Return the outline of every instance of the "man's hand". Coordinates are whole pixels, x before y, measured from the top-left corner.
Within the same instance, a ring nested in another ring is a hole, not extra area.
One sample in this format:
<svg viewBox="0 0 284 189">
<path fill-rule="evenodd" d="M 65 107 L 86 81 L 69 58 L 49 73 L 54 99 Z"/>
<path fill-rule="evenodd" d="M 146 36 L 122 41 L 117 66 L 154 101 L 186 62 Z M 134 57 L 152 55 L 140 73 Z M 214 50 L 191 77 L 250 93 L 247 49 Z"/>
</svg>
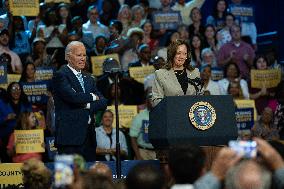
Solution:
<svg viewBox="0 0 284 189">
<path fill-rule="evenodd" d="M 267 142 L 264 140 L 260 138 L 254 138 L 253 140 L 257 142 L 257 147 L 258 151 L 266 162 L 270 167 L 273 171 L 274 171 L 280 168 L 284 168 L 284 162 L 282 158 L 278 152 Z"/>
<path fill-rule="evenodd" d="M 228 169 L 237 163 L 241 158 L 241 156 L 237 155 L 236 152 L 229 148 L 225 147 L 220 150 L 212 164 L 211 171 L 213 175 L 217 177 L 220 181 L 224 179 L 227 171 L 228 171 Z"/>
</svg>

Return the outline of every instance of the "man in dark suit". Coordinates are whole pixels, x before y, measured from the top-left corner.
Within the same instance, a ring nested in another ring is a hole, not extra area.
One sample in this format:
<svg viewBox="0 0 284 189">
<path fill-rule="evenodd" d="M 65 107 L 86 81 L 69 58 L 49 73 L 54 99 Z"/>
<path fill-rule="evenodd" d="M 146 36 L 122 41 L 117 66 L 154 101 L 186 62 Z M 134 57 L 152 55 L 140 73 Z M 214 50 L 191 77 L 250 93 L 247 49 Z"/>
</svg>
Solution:
<svg viewBox="0 0 284 189">
<path fill-rule="evenodd" d="M 55 124 L 56 130 L 55 135 L 56 143 L 59 154 L 72 154 L 76 153 L 81 155 L 88 161 L 95 161 L 96 147 L 95 128 L 91 125 L 94 114 L 98 109 L 106 109 L 106 99 L 101 95 L 97 89 L 93 78 L 89 75 L 82 72 L 86 64 L 86 50 L 82 42 L 74 41 L 67 45 L 65 52 L 65 58 L 69 65 L 63 65 L 59 71 L 55 73 L 53 80 L 55 112 Z"/>
</svg>

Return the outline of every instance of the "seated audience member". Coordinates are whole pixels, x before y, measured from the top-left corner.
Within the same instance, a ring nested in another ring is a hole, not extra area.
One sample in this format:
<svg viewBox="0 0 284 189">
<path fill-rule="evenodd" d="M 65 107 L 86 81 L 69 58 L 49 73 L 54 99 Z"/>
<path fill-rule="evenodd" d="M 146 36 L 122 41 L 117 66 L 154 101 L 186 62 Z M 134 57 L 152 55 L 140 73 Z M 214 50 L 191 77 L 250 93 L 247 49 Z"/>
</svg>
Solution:
<svg viewBox="0 0 284 189">
<path fill-rule="evenodd" d="M 23 176 L 23 184 L 24 188 L 29 189 L 51 189 L 52 183 L 52 174 L 51 172 L 40 160 L 32 158 L 24 162 L 21 168 L 21 169 Z"/>
<path fill-rule="evenodd" d="M 251 81 L 250 84 L 250 98 L 256 101 L 255 102 L 255 103 L 258 114 L 261 114 L 263 110 L 268 104 L 273 105 L 270 103 L 274 103 L 274 106 L 273 111 L 274 111 L 277 105 L 277 103 L 274 96 L 275 96 L 276 88 L 269 88 L 267 89 L 264 85 L 261 89 L 253 88 L 251 86 Z M 268 70 L 268 61 L 266 57 L 262 55 L 260 55 L 256 57 L 254 61 L 254 68 L 257 70 Z"/>
<path fill-rule="evenodd" d="M 167 60 L 167 49 L 168 45 L 169 45 L 173 42 L 178 41 L 176 40 L 180 39 L 180 34 L 176 31 L 173 32 L 168 34 L 167 37 L 166 43 L 164 47 L 158 50 L 157 55 L 163 58 L 165 59 L 163 60 Z"/>
<path fill-rule="evenodd" d="M 102 7 L 100 13 L 99 19 L 101 23 L 107 26 L 110 24 L 111 20 L 117 18 L 118 13 L 120 6 L 120 4 L 118 0 L 106 0 L 102 1 Z"/>
<path fill-rule="evenodd" d="M 13 34 L 11 36 L 10 42 L 12 51 L 18 55 L 20 58 L 22 63 L 25 60 L 27 55 L 30 54 L 31 50 L 30 42 L 30 32 L 27 30 L 25 30 L 24 21 L 27 19 L 23 16 L 14 16 L 12 20 L 12 22 L 10 26 L 11 32 L 9 33 Z"/>
<path fill-rule="evenodd" d="M 149 117 L 149 113 L 152 108 L 151 98 L 151 94 L 149 93 L 148 92 L 146 99 L 146 109 L 142 111 L 133 118 L 130 129 L 129 134 L 131 138 L 131 145 L 133 149 L 135 155 L 135 159 L 138 160 L 147 160 L 156 159 L 156 154 L 153 147 L 148 138 L 148 133 Z"/>
<path fill-rule="evenodd" d="M 15 163 L 20 163 L 32 158 L 35 158 L 41 160 L 42 158 L 42 157 L 41 153 L 34 153 L 36 152 L 30 153 L 25 153 L 17 154 L 15 150 L 15 138 L 14 133 L 12 133 L 9 138 L 9 141 L 7 147 L 7 152 L 10 157 L 12 157 L 12 162 Z M 37 122 L 36 118 L 33 112 L 24 112 L 22 113 L 21 113 L 17 121 L 17 125 L 15 129 L 18 130 L 31 130 L 36 128 Z"/>
<path fill-rule="evenodd" d="M 111 180 L 112 182 L 113 176 L 112 171 L 108 165 L 104 163 L 100 162 L 96 162 L 95 164 L 91 166 L 89 170 L 91 170 L 89 171 L 99 175 L 105 176 Z"/>
<path fill-rule="evenodd" d="M 283 140 L 284 140 L 284 107 L 284 83 L 282 82 L 278 85 L 277 91 L 275 96 L 278 102 L 278 104 L 275 111 L 274 116 L 274 123 L 275 127 L 279 130 L 280 139 Z"/>
<path fill-rule="evenodd" d="M 240 74 L 241 78 L 248 79 L 249 79 L 249 76 L 250 70 L 253 64 L 253 60 L 255 56 L 255 55 L 254 51 L 250 45 L 245 42 L 241 40 L 241 30 L 240 26 L 236 25 L 233 25 L 230 29 L 231 37 L 232 35 L 232 40 L 221 47 L 217 55 L 217 63 L 221 66 L 226 66 L 229 62 L 234 61 L 238 66 L 240 70 Z"/>
<path fill-rule="evenodd" d="M 145 22 L 144 15 L 145 17 L 145 11 L 143 6 L 139 4 L 137 4 L 132 7 L 131 6 L 132 18 L 130 28 L 139 27 L 141 27 Z"/>
<path fill-rule="evenodd" d="M 224 0 L 216 0 L 215 3 L 213 14 L 207 17 L 206 22 L 206 24 L 210 24 L 214 26 L 217 30 L 223 28 L 225 24 L 225 19 L 227 12 L 227 2 Z"/>
<path fill-rule="evenodd" d="M 80 188 L 78 189 L 115 189 L 113 182 L 107 177 L 102 175 L 96 174 L 91 171 L 87 171 L 83 173 L 82 174 L 76 188 L 76 189 Z"/>
<path fill-rule="evenodd" d="M 128 30 L 127 35 L 128 41 L 126 45 L 125 43 L 124 53 L 122 54 L 121 61 L 122 70 L 125 71 L 127 71 L 130 63 L 135 62 L 139 60 L 137 53 L 137 49 L 136 48 L 141 44 L 143 40 L 144 32 L 141 28 L 137 27 L 135 27 Z"/>
<path fill-rule="evenodd" d="M 210 95 L 220 95 L 220 89 L 218 83 L 212 80 L 211 77 L 211 66 L 209 65 L 205 65 L 201 67 L 200 72 L 201 79 L 203 83 L 203 90 L 205 91 L 209 91 Z"/>
<path fill-rule="evenodd" d="M 184 145 L 182 146 L 178 145 L 180 146 L 175 146 L 171 148 L 170 147 L 168 163 L 170 174 L 172 175 L 173 179 L 174 186 L 171 187 L 175 189 L 175 185 L 183 184 L 183 185 L 187 184 L 191 185 L 200 177 L 204 174 L 205 174 L 205 161 L 206 159 L 204 151 L 198 146 L 192 145 Z"/>
<path fill-rule="evenodd" d="M 103 114 L 102 119 L 102 123 L 100 127 L 96 128 L 96 138 L 97 142 L 96 155 L 97 153 L 96 159 L 98 160 L 105 161 L 116 160 L 115 156 L 116 152 L 116 132 L 117 132 L 115 128 L 113 128 L 113 120 L 114 116 L 112 112 L 110 110 L 106 110 Z M 122 157 L 126 158 L 127 154 L 127 147 L 126 140 L 124 135 L 120 130 L 119 132 L 119 137 L 121 153 Z"/>
<path fill-rule="evenodd" d="M 244 160 L 240 162 L 240 163 L 233 167 L 228 170 L 225 180 L 225 187 L 229 189 L 270 189 L 272 176 L 270 171 L 269 171 L 264 167 L 253 160 Z"/>
<path fill-rule="evenodd" d="M 220 48 L 225 44 L 231 41 L 232 38 L 230 33 L 230 29 L 235 23 L 235 18 L 233 14 L 229 13 L 225 16 L 225 27 L 224 25 L 223 29 L 219 30 L 216 35 L 217 35 L 216 37 L 218 40 L 217 46 Z"/>
<path fill-rule="evenodd" d="M 149 47 L 152 55 L 155 54 L 156 51 L 158 46 L 159 41 L 153 37 L 153 26 L 150 20 L 146 20 L 144 24 L 141 26 L 144 32 L 144 34 L 143 43 L 147 44 Z"/>
<path fill-rule="evenodd" d="M 93 56 L 98 56 L 105 55 L 106 50 L 107 46 L 107 38 L 102 34 L 98 35 L 95 39 L 95 43 L 94 47 L 91 52 L 90 55 Z"/>
<path fill-rule="evenodd" d="M 242 91 L 243 95 L 245 99 L 249 99 L 249 95 L 247 81 L 243 79 L 240 79 L 240 72 L 239 68 L 236 63 L 233 62 L 229 62 L 225 67 L 224 72 L 224 78 L 218 81 L 218 82 L 220 89 L 221 95 L 225 95 L 228 94 L 228 89 L 230 82 L 239 81 Z"/>
<path fill-rule="evenodd" d="M 180 24 L 177 29 L 177 31 L 178 31 L 180 35 L 180 39 L 185 41 L 189 42 L 189 33 L 187 29 L 187 26 L 183 24 Z"/>
<path fill-rule="evenodd" d="M 13 82 L 8 86 L 7 91 L 7 92 L 8 93 L 2 94 L 0 101 L 0 125 L 2 125 L 0 128 L 0 140 L 1 138 L 3 148 L 1 148 L 1 157 L 2 157 L 1 161 L 4 162 L 8 162 L 10 161 L 5 150 L 8 143 L 10 134 L 12 133 L 16 125 L 16 121 L 19 116 L 21 112 L 28 111 L 32 111 L 32 106 L 30 102 L 29 104 L 27 97 L 22 90 L 21 86 L 17 82 Z"/>
<path fill-rule="evenodd" d="M 232 95 L 233 99 L 236 100 L 240 100 L 244 99 L 244 97 L 242 89 L 240 83 L 240 81 L 236 80 L 238 81 L 231 81 L 229 84 L 227 93 L 231 95 Z"/>
<path fill-rule="evenodd" d="M 9 31 L 6 29 L 2 29 L 4 30 L 0 31 L 0 55 L 2 55 L 4 53 L 9 54 L 11 58 L 11 61 L 12 73 L 17 74 L 21 74 L 22 70 L 22 63 L 18 55 L 11 50 L 10 51 L 9 44 L 10 38 Z"/>
<path fill-rule="evenodd" d="M 129 64 L 128 66 L 131 67 L 142 67 L 151 65 L 152 62 L 150 62 L 151 58 L 151 52 L 149 46 L 146 44 L 142 44 L 140 45 L 139 45 L 137 49 L 137 53 L 139 60 L 135 62 Z"/>
<path fill-rule="evenodd" d="M 128 189 L 164 189 L 165 187 L 165 181 L 160 169 L 159 169 L 153 165 L 144 163 L 140 163 L 132 168 L 131 169 L 128 174 L 126 180 L 126 185 Z"/>
<path fill-rule="evenodd" d="M 219 48 L 217 47 L 216 32 L 216 31 L 213 25 L 207 25 L 205 26 L 204 37 L 205 37 L 204 40 L 204 47 L 206 48 L 210 48 L 216 55 L 217 53 Z"/>
<path fill-rule="evenodd" d="M 208 65 L 210 65 L 212 67 L 217 67 L 217 65 L 216 58 L 214 52 L 210 49 L 212 48 L 204 48 L 203 50 L 202 48 L 201 55 L 201 60 L 202 58 L 201 66 Z"/>
<path fill-rule="evenodd" d="M 279 132 L 275 127 L 273 123 L 274 123 L 273 116 L 273 112 L 271 108 L 267 107 L 266 106 L 263 111 L 259 120 L 256 122 L 251 131 L 253 136 L 265 139 L 266 140 L 275 140 L 279 139 Z"/>
<path fill-rule="evenodd" d="M 25 64 L 23 71 L 21 75 L 21 77 L 19 81 L 20 83 L 23 82 L 35 82 L 35 75 L 36 69 L 34 64 L 30 62 L 29 62 Z"/>
<path fill-rule="evenodd" d="M 190 41 L 191 51 L 191 62 L 190 64 L 194 67 L 198 67 L 196 68 L 200 67 L 201 63 L 201 53 L 203 48 L 203 44 L 201 36 L 199 34 L 195 34 L 191 37 Z"/>
<path fill-rule="evenodd" d="M 193 36 L 195 34 L 199 34 L 200 36 L 204 36 L 205 29 L 203 25 L 202 24 L 201 19 L 202 21 L 202 15 L 200 9 L 196 7 L 194 7 L 190 12 L 190 17 L 192 21 L 192 25 L 191 23 L 188 28 L 189 34 L 189 36 Z"/>
<path fill-rule="evenodd" d="M 83 32 L 91 32 L 93 35 L 93 39 L 95 39 L 99 34 L 103 34 L 107 37 L 105 38 L 109 38 L 109 31 L 107 27 L 104 24 L 100 23 L 99 18 L 99 12 L 98 7 L 94 6 L 96 5 L 93 5 L 89 6 L 87 15 L 89 20 L 85 23 L 83 24 L 82 29 Z"/>
<path fill-rule="evenodd" d="M 125 4 L 124 4 L 120 7 L 117 18 L 122 24 L 123 26 L 122 32 L 121 30 L 121 35 L 126 37 L 127 35 L 127 33 L 130 28 L 130 27 L 132 20 L 132 13 L 130 8 L 129 5 Z"/>
<path fill-rule="evenodd" d="M 146 90 L 150 90 L 151 91 L 153 85 L 155 74 L 153 73 L 145 77 L 144 82 L 144 88 L 145 92 Z M 161 68 L 165 65 L 165 61 L 162 57 L 156 56 L 153 59 L 153 63 L 152 63 L 155 69 L 155 70 L 159 70 Z"/>
</svg>

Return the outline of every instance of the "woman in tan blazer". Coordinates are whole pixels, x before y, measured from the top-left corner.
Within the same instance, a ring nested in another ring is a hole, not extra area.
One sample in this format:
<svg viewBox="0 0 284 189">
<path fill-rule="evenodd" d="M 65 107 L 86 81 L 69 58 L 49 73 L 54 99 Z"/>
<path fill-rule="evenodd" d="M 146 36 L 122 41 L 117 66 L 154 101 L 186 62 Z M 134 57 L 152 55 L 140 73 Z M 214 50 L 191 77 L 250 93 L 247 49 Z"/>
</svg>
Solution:
<svg viewBox="0 0 284 189">
<path fill-rule="evenodd" d="M 190 63 L 191 58 L 190 53 L 190 49 L 189 44 L 182 40 L 177 40 L 169 45 L 167 51 L 167 55 L 168 59 L 164 69 L 156 70 L 155 75 L 154 83 L 152 89 L 152 97 L 153 105 L 155 106 L 166 96 L 176 96 L 191 95 L 195 95 L 200 93 L 200 87 L 199 85 L 197 91 L 193 84 L 188 82 L 190 78 L 191 79 L 200 78 L 200 73 L 198 69 L 191 66 Z"/>
</svg>

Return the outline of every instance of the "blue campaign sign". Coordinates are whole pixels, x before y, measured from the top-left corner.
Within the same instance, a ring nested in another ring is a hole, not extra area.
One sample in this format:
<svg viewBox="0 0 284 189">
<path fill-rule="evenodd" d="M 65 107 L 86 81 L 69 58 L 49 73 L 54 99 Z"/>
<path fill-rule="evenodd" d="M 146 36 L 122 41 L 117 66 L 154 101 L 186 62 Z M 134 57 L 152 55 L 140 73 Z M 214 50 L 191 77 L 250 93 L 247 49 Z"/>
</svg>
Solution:
<svg viewBox="0 0 284 189">
<path fill-rule="evenodd" d="M 224 73 L 223 69 L 222 69 L 218 67 L 212 67 L 211 72 L 211 78 L 213 81 L 217 81 L 223 79 L 224 77 Z"/>
<path fill-rule="evenodd" d="M 240 109 L 236 109 L 235 113 L 236 117 L 236 121 L 238 129 L 241 130 L 249 130 L 253 127 L 254 123 L 254 112 L 253 108 L 238 108 Z"/>
<path fill-rule="evenodd" d="M 181 15 L 179 11 L 170 11 L 166 12 L 160 11 L 154 11 L 152 21 L 154 29 L 159 30 L 157 29 L 175 30 L 176 30 L 178 26 L 181 22 Z"/>
<path fill-rule="evenodd" d="M 143 138 L 144 142 L 149 143 L 150 143 L 149 138 L 149 128 L 148 130 L 149 126 L 149 120 L 142 120 L 142 125 L 141 130 L 142 128 Z"/>
<path fill-rule="evenodd" d="M 243 22 L 254 22 L 255 18 L 253 17 L 255 16 L 254 11 L 254 7 L 249 5 L 235 5 L 231 4 L 229 8 L 229 12 L 231 12 L 236 18 L 240 23 Z"/>
<path fill-rule="evenodd" d="M 8 80 L 7 79 L 7 64 L 6 63 L 2 63 L 1 65 L 0 63 L 0 84 L 7 84 Z"/>
<path fill-rule="evenodd" d="M 25 82 L 21 83 L 22 87 L 24 92 L 28 97 L 29 102 L 33 103 L 46 104 L 48 100 L 48 94 L 49 82 L 47 81 L 40 81 L 38 82 Z"/>
<path fill-rule="evenodd" d="M 58 149 L 54 146 L 55 138 L 56 137 L 46 137 L 45 142 L 48 155 L 49 159 L 50 160 L 54 160 L 54 156 L 58 153 L 57 150 Z"/>
</svg>

